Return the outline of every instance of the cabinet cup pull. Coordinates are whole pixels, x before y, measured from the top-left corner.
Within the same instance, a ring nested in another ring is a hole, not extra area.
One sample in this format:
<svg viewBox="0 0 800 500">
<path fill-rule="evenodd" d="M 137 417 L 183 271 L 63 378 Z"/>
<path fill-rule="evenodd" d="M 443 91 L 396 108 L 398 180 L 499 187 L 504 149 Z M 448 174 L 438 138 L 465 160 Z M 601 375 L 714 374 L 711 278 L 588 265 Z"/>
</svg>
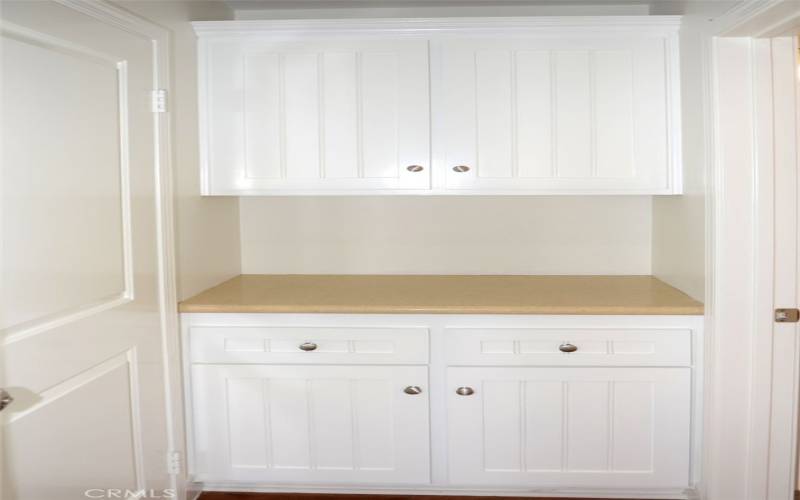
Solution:
<svg viewBox="0 0 800 500">
<path fill-rule="evenodd" d="M 425 169 L 424 168 L 424 167 L 420 165 L 411 165 L 406 167 L 409 172 L 419 172 Z"/>
<path fill-rule="evenodd" d="M 318 345 L 315 343 L 309 342 L 305 342 L 299 346 L 299 349 L 305 351 L 313 351 L 317 349 Z"/>
<path fill-rule="evenodd" d="M 568 343 L 564 343 L 559 346 L 559 349 L 561 352 L 570 353 L 574 352 L 578 350 L 578 347 L 572 344 Z"/>
<path fill-rule="evenodd" d="M 418 395 L 418 394 L 422 393 L 422 389 L 418 386 L 408 386 L 406 387 L 405 387 L 403 392 L 410 395 Z"/>
<path fill-rule="evenodd" d="M 474 394 L 474 389 L 470 387 L 458 387 L 455 392 L 459 395 L 462 396 L 469 396 L 473 394 Z"/>
<path fill-rule="evenodd" d="M 470 167 L 465 165 L 457 165 L 452 168 L 452 170 L 458 173 L 462 173 L 470 171 Z"/>
</svg>

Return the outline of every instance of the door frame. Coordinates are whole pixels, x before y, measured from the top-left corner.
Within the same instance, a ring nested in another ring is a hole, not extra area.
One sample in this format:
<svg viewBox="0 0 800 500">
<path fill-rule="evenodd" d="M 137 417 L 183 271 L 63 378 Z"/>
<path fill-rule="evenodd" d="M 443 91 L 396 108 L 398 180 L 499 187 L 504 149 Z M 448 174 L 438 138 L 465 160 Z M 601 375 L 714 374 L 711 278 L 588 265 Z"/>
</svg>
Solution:
<svg viewBox="0 0 800 500">
<path fill-rule="evenodd" d="M 186 498 L 185 445 L 182 399 L 179 328 L 175 271 L 175 254 L 172 158 L 172 123 L 168 106 L 166 112 L 152 112 L 155 152 L 153 163 L 156 182 L 155 189 L 158 277 L 161 339 L 164 376 L 167 441 L 165 447 L 170 455 L 165 458 L 164 466 L 168 469 L 170 477 L 170 488 L 174 490 L 177 498 Z M 107 0 L 53 0 L 57 3 L 114 26 L 148 41 L 152 47 L 153 63 L 153 75 L 152 88 L 163 90 L 169 95 L 171 67 L 171 43 L 169 30 L 122 8 Z"/>
<path fill-rule="evenodd" d="M 791 227 L 775 228 L 775 214 L 792 207 L 776 207 L 775 166 L 776 148 L 774 102 L 783 97 L 797 103 L 797 81 L 792 91 L 777 90 L 772 80 L 773 58 L 771 37 L 794 35 L 793 47 L 796 51 L 800 24 L 800 5 L 790 0 L 748 0 L 711 22 L 704 36 L 707 170 L 706 187 L 706 265 L 708 277 L 706 291 L 707 353 L 705 398 L 703 480 L 699 495 L 709 500 L 791 500 L 795 487 L 798 404 L 798 379 L 789 387 L 775 378 L 776 370 L 786 380 L 786 367 L 776 363 L 773 354 L 780 331 L 793 337 L 793 379 L 800 368 L 796 325 L 773 323 L 772 310 L 777 307 L 798 307 L 796 261 L 786 276 L 776 274 L 776 248 L 787 241 L 798 242 L 797 214 L 793 213 Z M 790 396 L 789 402 L 776 396 L 777 391 Z M 774 426 L 775 421 L 792 422 L 789 426 Z M 785 303 L 788 289 L 795 302 Z M 782 450 L 775 443 L 792 443 Z M 794 128 L 800 125 L 795 112 Z"/>
</svg>

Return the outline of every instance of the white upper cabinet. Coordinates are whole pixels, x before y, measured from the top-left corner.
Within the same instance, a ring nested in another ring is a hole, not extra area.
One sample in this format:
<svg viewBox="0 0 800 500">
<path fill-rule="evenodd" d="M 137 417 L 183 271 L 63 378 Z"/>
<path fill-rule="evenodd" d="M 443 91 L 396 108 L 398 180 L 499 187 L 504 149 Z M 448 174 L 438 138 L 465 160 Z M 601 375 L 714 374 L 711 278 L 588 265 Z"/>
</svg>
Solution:
<svg viewBox="0 0 800 500">
<path fill-rule="evenodd" d="M 618 17 L 382 20 L 236 21 L 194 23 L 200 38 L 200 98 L 203 190 L 205 194 L 675 194 L 681 193 L 679 68 L 677 34 L 681 19 L 673 16 L 630 16 Z"/>
<path fill-rule="evenodd" d="M 671 142 L 672 105 L 668 72 L 668 47 L 663 37 L 641 36 L 580 36 L 576 34 L 558 38 L 538 37 L 446 40 L 442 44 L 442 108 L 441 137 L 446 166 L 446 188 L 452 189 L 519 191 L 671 194 L 675 189 L 673 174 L 677 169 L 678 158 Z"/>
<path fill-rule="evenodd" d="M 235 38 L 205 41 L 202 47 L 202 134 L 205 150 L 202 154 L 205 174 L 204 193 L 209 194 L 281 194 L 386 190 L 428 189 L 430 185 L 428 58 L 427 42 L 417 40 L 323 40 L 283 41 Z"/>
</svg>

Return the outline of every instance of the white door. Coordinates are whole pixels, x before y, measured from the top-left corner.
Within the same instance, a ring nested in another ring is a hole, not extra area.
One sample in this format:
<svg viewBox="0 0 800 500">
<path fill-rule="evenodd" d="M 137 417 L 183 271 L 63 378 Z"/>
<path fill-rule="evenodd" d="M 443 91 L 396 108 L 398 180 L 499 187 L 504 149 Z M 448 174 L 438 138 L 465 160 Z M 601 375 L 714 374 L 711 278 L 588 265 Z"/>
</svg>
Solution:
<svg viewBox="0 0 800 500">
<path fill-rule="evenodd" d="M 194 478 L 201 481 L 230 480 L 288 483 L 403 483 L 424 484 L 429 482 L 429 448 L 427 366 L 382 366 L 208 365 L 197 364 L 192 367 Z M 407 387 L 419 387 L 420 393 L 413 391 Z"/>
<path fill-rule="evenodd" d="M 791 500 L 796 489 L 798 396 L 800 384 L 800 348 L 798 324 L 789 313 L 784 321 L 777 321 L 776 308 L 796 309 L 800 304 L 798 249 L 798 180 L 798 141 L 800 134 L 798 87 L 798 41 L 793 37 L 766 38 L 757 26 L 772 25 L 776 19 L 765 12 L 763 18 L 742 24 L 748 27 L 732 37 L 714 38 L 712 47 L 715 112 L 716 200 L 714 231 L 713 330 L 719 333 L 707 352 L 714 370 L 709 373 L 705 408 L 708 413 L 704 432 L 706 492 L 709 499 L 742 500 L 746 499 Z M 794 19 L 783 11 L 780 19 Z M 784 5 L 797 11 L 798 5 Z"/>
<path fill-rule="evenodd" d="M 205 38 L 201 36 L 201 121 L 202 160 L 205 173 L 204 194 L 314 193 L 355 191 L 427 189 L 430 185 L 428 61 L 427 42 L 418 40 L 382 40 L 266 41 L 262 38 Z"/>
<path fill-rule="evenodd" d="M 2 166 L 0 200 L 2 220 L 2 277 L 0 281 L 0 342 L 5 388 L 15 400 L 2 411 L 4 462 L 2 497 L 7 500 L 83 499 L 116 491 L 154 489 L 167 497 L 172 482 L 166 467 L 168 443 L 162 327 L 167 313 L 161 305 L 158 232 L 156 123 L 150 101 L 155 78 L 155 53 L 163 48 L 142 31 L 154 27 L 99 2 L 3 2 L 2 49 Z"/>
<path fill-rule="evenodd" d="M 675 175 L 680 166 L 678 127 L 677 72 L 674 36 L 609 36 L 566 33 L 556 36 L 455 39 L 441 42 L 442 80 L 441 126 L 437 130 L 442 138 L 444 170 L 447 190 L 512 191 L 623 194 L 668 194 L 681 191 Z"/>
<path fill-rule="evenodd" d="M 690 444 L 690 368 L 562 368 L 448 368 L 448 419 L 449 477 L 454 485 L 476 485 L 502 487 L 546 487 L 685 488 L 689 486 Z"/>
</svg>

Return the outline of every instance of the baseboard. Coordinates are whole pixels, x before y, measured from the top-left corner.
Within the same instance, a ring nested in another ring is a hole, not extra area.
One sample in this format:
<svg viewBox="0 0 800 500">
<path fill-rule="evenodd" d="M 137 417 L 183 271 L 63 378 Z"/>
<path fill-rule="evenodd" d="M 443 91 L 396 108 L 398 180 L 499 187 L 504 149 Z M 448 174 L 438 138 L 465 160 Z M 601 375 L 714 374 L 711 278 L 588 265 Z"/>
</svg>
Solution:
<svg viewBox="0 0 800 500">
<path fill-rule="evenodd" d="M 345 486 L 341 487 L 289 486 L 268 486 L 252 483 L 201 483 L 202 491 L 269 493 L 353 494 L 392 495 L 462 496 L 487 497 L 566 498 L 578 498 L 609 499 L 685 500 L 697 498 L 694 490 L 662 489 L 622 490 L 598 489 L 550 488 L 517 490 L 448 488 L 432 489 L 410 488 L 374 488 Z"/>
</svg>

